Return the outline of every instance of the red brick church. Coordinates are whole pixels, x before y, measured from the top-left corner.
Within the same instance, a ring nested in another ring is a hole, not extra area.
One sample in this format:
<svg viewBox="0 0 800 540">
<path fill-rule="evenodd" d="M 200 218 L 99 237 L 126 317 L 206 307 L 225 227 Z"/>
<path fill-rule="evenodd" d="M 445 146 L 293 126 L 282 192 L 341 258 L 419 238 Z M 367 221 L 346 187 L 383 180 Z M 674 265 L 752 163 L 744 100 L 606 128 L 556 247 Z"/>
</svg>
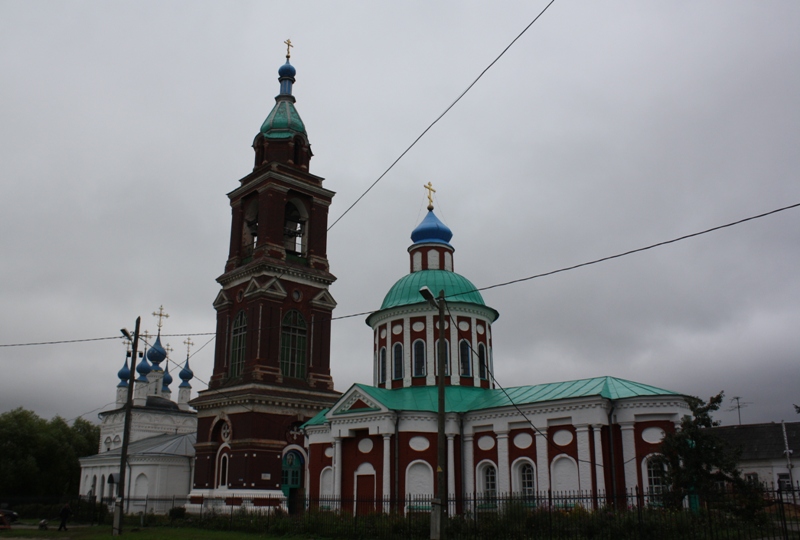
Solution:
<svg viewBox="0 0 800 540">
<path fill-rule="evenodd" d="M 673 430 L 688 409 L 682 394 L 610 376 L 500 389 L 494 381 L 495 360 L 492 327 L 500 317 L 468 279 L 455 272 L 453 232 L 430 210 L 411 236 L 408 272 L 388 291 L 380 308 L 367 318 L 374 356 L 363 359 L 365 369 L 371 367 L 372 383 L 352 385 L 343 395 L 333 390 L 329 361 L 332 310 L 337 305 L 327 289 L 336 278 L 330 273 L 326 250 L 328 208 L 334 193 L 323 187 L 323 179 L 308 172 L 312 153 L 306 129 L 296 110 L 292 89 L 296 72 L 288 59 L 279 70 L 280 93 L 254 141 L 255 167 L 228 195 L 232 211 L 230 250 L 214 306 L 217 312 L 215 364 L 209 387 L 191 402 L 199 416 L 191 503 L 225 499 L 227 504 L 259 505 L 265 499 L 299 494 L 336 501 L 352 499 L 392 500 L 433 495 L 437 487 L 437 311 L 420 293 L 421 288 L 445 292 L 448 316 L 445 328 L 446 491 L 463 498 L 481 494 L 529 494 L 547 490 L 596 494 L 639 488 L 645 491 L 659 488 L 660 474 L 650 463 L 665 433 Z M 460 502 L 451 511 L 465 510 Z"/>
</svg>

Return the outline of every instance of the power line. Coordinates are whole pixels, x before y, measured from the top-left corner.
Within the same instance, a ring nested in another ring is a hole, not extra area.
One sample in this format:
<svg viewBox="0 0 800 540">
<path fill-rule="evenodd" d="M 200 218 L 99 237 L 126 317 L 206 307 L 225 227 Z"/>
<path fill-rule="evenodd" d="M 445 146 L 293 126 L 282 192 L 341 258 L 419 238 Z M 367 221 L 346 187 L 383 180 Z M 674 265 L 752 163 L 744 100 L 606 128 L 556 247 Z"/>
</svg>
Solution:
<svg viewBox="0 0 800 540">
<path fill-rule="evenodd" d="M 484 75 L 527 31 L 544 13 L 556 0 L 551 0 L 541 11 L 500 53 L 475 79 L 435 120 L 426 127 L 423 131 L 390 165 L 328 228 L 328 232 L 354 207 L 368 194 L 377 183 L 381 181 L 396 164 L 421 140 L 423 136 L 451 110 L 472 88 Z"/>
<path fill-rule="evenodd" d="M 770 211 L 744 218 L 739 220 L 675 238 L 582 263 L 561 268 L 546 272 L 491 285 L 460 293 L 478 292 L 507 286 L 580 268 L 623 257 L 692 238 L 779 213 L 788 210 L 800 207 L 800 202 Z M 99 338 L 93 338 L 69 340 L 10 344 L 0 344 L 0 347 L 16 347 L 42 345 L 85 342 L 116 339 L 122 339 L 119 337 L 103 337 Z M 345 319 L 360 316 L 371 315 L 379 310 L 375 310 L 334 317 L 331 317 L 330 321 Z M 200 333 L 164 334 L 161 337 L 176 336 L 182 337 L 189 336 L 217 335 L 212 332 Z"/>
</svg>

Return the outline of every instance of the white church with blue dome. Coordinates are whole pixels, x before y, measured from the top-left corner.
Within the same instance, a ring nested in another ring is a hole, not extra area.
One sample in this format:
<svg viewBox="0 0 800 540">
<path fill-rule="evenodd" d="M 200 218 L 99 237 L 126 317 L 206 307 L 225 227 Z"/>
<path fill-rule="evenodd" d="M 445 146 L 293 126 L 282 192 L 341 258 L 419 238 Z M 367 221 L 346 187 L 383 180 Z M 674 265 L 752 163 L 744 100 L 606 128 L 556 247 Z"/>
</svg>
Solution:
<svg viewBox="0 0 800 540">
<path fill-rule="evenodd" d="M 171 386 L 174 380 L 169 371 L 167 353 L 161 342 L 161 317 L 159 317 L 159 331 L 155 340 L 135 367 L 139 376 L 135 379 L 130 440 L 128 451 L 128 474 L 125 480 L 127 512 L 144 511 L 145 501 L 149 501 L 147 511 L 166 511 L 170 505 L 165 501 L 174 496 L 185 497 L 190 490 L 194 463 L 197 422 L 197 413 L 190 408 L 191 381 L 194 375 L 189 365 L 188 356 L 178 375 L 181 381 L 178 387 L 177 402 L 173 401 Z M 127 360 L 119 372 L 115 408 L 99 413 L 101 433 L 98 454 L 80 459 L 81 467 L 81 495 L 108 502 L 114 495 L 119 469 L 130 368 Z M 154 503 L 154 499 L 165 499 Z M 162 307 L 159 312 L 164 316 Z"/>
</svg>

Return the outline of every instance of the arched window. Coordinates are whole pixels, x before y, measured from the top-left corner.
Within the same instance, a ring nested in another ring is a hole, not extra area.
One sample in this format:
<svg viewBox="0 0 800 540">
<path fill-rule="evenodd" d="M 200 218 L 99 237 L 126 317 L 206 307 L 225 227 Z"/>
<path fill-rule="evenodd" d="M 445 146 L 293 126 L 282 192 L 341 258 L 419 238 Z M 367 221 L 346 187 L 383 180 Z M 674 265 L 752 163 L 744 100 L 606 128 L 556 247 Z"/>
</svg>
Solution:
<svg viewBox="0 0 800 540">
<path fill-rule="evenodd" d="M 450 358 L 449 341 L 445 340 L 445 375 L 448 376 L 450 375 Z M 435 372 L 438 377 L 439 357 L 439 339 L 436 342 L 436 359 Z"/>
<path fill-rule="evenodd" d="M 228 463 L 229 459 L 227 454 L 223 454 L 220 458 L 219 465 L 219 470 L 217 488 L 226 488 L 228 484 Z"/>
<path fill-rule="evenodd" d="M 403 372 L 403 347 L 401 343 L 396 343 L 393 347 L 393 380 L 402 379 L 404 375 Z"/>
<path fill-rule="evenodd" d="M 379 355 L 379 383 L 382 384 L 386 382 L 387 372 L 387 353 L 385 347 L 381 347 Z"/>
<path fill-rule="evenodd" d="M 281 341 L 281 372 L 284 377 L 299 378 L 305 378 L 306 371 L 307 329 L 305 321 L 301 313 L 296 310 L 291 310 L 284 316 L 282 324 Z"/>
<path fill-rule="evenodd" d="M 535 487 L 534 471 L 533 466 L 529 463 L 524 463 L 519 469 L 521 494 L 524 496 L 530 496 L 534 495 Z"/>
<path fill-rule="evenodd" d="M 481 495 L 482 505 L 490 506 L 496 504 L 497 492 L 497 471 L 495 466 L 490 462 L 485 462 L 480 465 L 478 469 L 478 484 L 479 494 Z"/>
<path fill-rule="evenodd" d="M 424 377 L 426 374 L 426 358 L 425 356 L 426 348 L 424 340 L 416 340 L 413 345 L 413 377 Z"/>
<path fill-rule="evenodd" d="M 659 461 L 658 456 L 652 456 L 647 461 L 647 479 L 648 495 L 652 497 L 655 496 L 660 496 L 664 491 L 665 484 L 664 481 L 665 472 L 663 463 Z"/>
<path fill-rule="evenodd" d="M 231 333 L 231 351 L 229 372 L 231 377 L 236 377 L 242 374 L 245 357 L 246 343 L 247 318 L 244 311 L 240 311 L 234 320 Z"/>
<path fill-rule="evenodd" d="M 461 340 L 459 344 L 460 371 L 460 375 L 466 377 L 471 377 L 471 348 L 469 342 L 466 340 Z"/>
<path fill-rule="evenodd" d="M 487 379 L 486 351 L 484 344 L 480 343 L 478 349 L 479 371 L 479 377 L 483 380 Z"/>
</svg>

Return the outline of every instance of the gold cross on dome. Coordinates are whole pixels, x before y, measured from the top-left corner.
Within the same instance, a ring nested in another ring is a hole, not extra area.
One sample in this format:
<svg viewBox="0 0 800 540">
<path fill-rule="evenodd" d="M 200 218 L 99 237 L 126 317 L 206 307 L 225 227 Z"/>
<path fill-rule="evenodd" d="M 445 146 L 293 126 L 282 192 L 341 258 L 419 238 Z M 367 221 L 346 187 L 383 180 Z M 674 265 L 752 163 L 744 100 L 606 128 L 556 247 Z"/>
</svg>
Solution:
<svg viewBox="0 0 800 540">
<path fill-rule="evenodd" d="M 289 59 L 290 57 L 290 48 L 294 47 L 293 46 L 290 39 L 288 39 L 283 43 L 287 45 L 287 51 L 286 58 Z"/>
<path fill-rule="evenodd" d="M 167 357 L 168 359 L 171 353 L 174 349 L 171 347 L 169 343 L 167 343 L 165 347 L 165 350 L 167 354 Z"/>
<path fill-rule="evenodd" d="M 432 211 L 434 207 L 433 206 L 433 195 L 436 191 L 432 186 L 432 182 L 428 182 L 428 184 L 423 186 L 428 192 L 427 196 L 429 201 L 428 207 L 427 207 L 429 211 Z"/>
<path fill-rule="evenodd" d="M 190 337 L 186 337 L 188 338 L 183 342 L 187 347 L 187 359 L 190 355 L 190 350 L 192 345 L 194 345 Z"/>
<path fill-rule="evenodd" d="M 161 329 L 163 325 L 163 319 L 169 317 L 169 315 L 164 312 L 164 310 L 163 305 L 161 305 L 158 310 L 157 312 L 153 312 L 152 315 L 158 318 L 157 326 L 160 332 Z"/>
</svg>

